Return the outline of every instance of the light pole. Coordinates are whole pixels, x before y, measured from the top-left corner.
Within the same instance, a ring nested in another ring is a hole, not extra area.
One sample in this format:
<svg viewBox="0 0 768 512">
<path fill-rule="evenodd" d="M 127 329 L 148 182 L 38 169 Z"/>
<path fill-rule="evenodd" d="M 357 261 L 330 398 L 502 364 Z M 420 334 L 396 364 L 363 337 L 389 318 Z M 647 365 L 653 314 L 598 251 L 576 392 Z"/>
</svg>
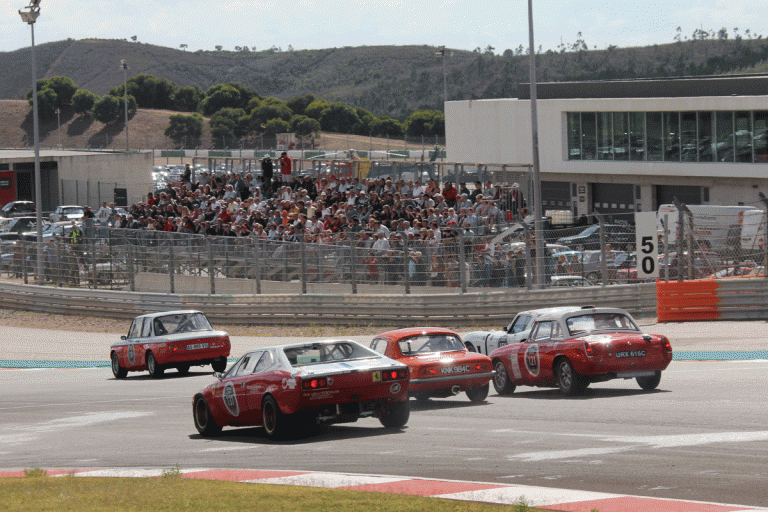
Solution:
<svg viewBox="0 0 768 512">
<path fill-rule="evenodd" d="M 434 55 L 442 57 L 443 77 L 443 91 L 444 103 L 447 102 L 447 84 L 446 67 L 446 63 L 445 59 L 446 55 L 446 47 L 443 45 L 439 46 L 437 51 Z"/>
<path fill-rule="evenodd" d="M 127 88 L 127 71 L 128 67 L 125 60 L 121 60 L 120 65 L 124 73 L 124 102 L 125 122 L 126 144 L 126 152 L 130 151 L 129 150 L 129 139 L 128 116 Z"/>
<path fill-rule="evenodd" d="M 62 147 L 61 139 L 60 126 L 60 108 L 57 107 L 55 111 L 57 115 L 57 123 L 58 143 L 58 148 L 61 149 Z"/>
<path fill-rule="evenodd" d="M 534 282 L 539 286 L 543 286 L 545 282 L 544 275 L 544 249 L 542 228 L 541 193 L 541 183 L 539 161 L 537 114 L 537 104 L 536 73 L 533 26 L 532 0 L 528 0 L 529 43 L 530 63 L 530 88 L 532 143 L 533 177 L 533 205 L 536 259 L 536 278 Z"/>
<path fill-rule="evenodd" d="M 37 87 L 35 46 L 34 41 L 34 24 L 40 13 L 40 0 L 31 0 L 29 4 L 23 9 L 18 11 L 23 21 L 31 26 L 31 57 L 32 79 L 33 113 L 34 150 L 35 158 L 35 196 L 36 218 L 37 262 L 36 261 L 37 273 L 37 283 L 42 285 L 43 274 L 42 199 L 39 142 L 38 103 Z"/>
</svg>

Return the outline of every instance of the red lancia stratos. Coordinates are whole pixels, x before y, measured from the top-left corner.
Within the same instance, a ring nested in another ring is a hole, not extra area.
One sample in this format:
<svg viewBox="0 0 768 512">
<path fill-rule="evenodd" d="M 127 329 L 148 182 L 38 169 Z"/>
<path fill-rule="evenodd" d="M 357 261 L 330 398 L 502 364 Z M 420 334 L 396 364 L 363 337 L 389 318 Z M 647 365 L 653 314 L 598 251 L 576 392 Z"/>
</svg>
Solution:
<svg viewBox="0 0 768 512">
<path fill-rule="evenodd" d="M 575 395 L 581 393 L 590 383 L 618 379 L 635 379 L 643 390 L 653 390 L 659 385 L 662 371 L 666 369 L 672 359 L 672 347 L 666 336 L 644 334 L 628 312 L 615 308 L 597 308 L 589 306 L 575 311 L 567 311 L 539 316 L 533 325 L 530 336 L 525 341 L 510 344 L 497 349 L 490 354 L 495 372 L 493 383 L 496 390 L 500 395 L 511 394 L 518 385 L 545 387 L 559 387 L 564 395 Z"/>
<path fill-rule="evenodd" d="M 406 366 L 352 341 L 344 340 L 329 340 L 259 349 L 248 352 L 230 367 L 225 374 L 213 374 L 218 380 L 195 395 L 193 401 L 193 417 L 196 429 L 203 436 L 217 435 L 224 426 L 262 426 L 269 438 L 280 438 L 315 433 L 320 425 L 338 423 L 355 422 L 362 417 L 376 417 L 387 429 L 404 427 L 409 417 L 408 392 L 408 372 Z"/>
<path fill-rule="evenodd" d="M 120 342 L 112 344 L 110 351 L 111 364 L 113 375 L 119 379 L 126 377 L 128 371 L 148 371 L 151 377 L 160 378 L 166 368 L 175 368 L 182 374 L 187 374 L 191 366 L 201 366 L 211 364 L 213 371 L 223 371 L 226 367 L 228 357 L 230 353 L 230 341 L 227 332 L 214 330 L 204 314 L 198 311 L 181 310 L 142 315 L 135 318 L 131 325 L 127 336 L 122 336 Z"/>
<path fill-rule="evenodd" d="M 491 361 L 488 356 L 468 351 L 456 333 L 446 329 L 430 327 L 423 328 L 409 328 L 392 331 L 377 335 L 371 343 L 371 349 L 408 365 L 410 372 L 409 394 L 417 399 L 422 400 L 432 397 L 447 397 L 464 391 L 472 402 L 484 401 L 489 391 L 490 381 L 493 376 Z"/>
</svg>

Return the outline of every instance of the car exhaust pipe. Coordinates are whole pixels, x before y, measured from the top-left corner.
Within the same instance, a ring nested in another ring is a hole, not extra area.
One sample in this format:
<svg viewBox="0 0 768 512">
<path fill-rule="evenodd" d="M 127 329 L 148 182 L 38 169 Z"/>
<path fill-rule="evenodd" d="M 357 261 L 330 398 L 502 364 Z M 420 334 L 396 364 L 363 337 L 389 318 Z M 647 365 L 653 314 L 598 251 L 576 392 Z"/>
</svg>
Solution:
<svg viewBox="0 0 768 512">
<path fill-rule="evenodd" d="M 456 385 L 454 385 L 451 389 L 452 394 L 454 395 L 458 395 L 461 391 L 461 390 L 460 386 Z"/>
</svg>

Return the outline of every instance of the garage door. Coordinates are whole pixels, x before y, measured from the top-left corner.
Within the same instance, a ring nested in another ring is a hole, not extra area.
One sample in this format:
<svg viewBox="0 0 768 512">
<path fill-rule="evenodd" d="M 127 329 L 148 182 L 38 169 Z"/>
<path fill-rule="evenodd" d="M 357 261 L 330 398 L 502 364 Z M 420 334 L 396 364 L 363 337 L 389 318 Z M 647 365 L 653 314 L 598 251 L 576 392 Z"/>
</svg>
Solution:
<svg viewBox="0 0 768 512">
<path fill-rule="evenodd" d="M 635 186 L 631 184 L 612 184 L 594 183 L 592 186 L 592 194 L 593 210 L 605 215 L 611 215 L 614 221 L 624 220 L 628 222 L 634 222 L 630 218 L 635 211 Z"/>
<path fill-rule="evenodd" d="M 550 210 L 571 210 L 571 182 L 561 182 L 541 181 L 543 211 Z"/>
<path fill-rule="evenodd" d="M 708 188 L 696 186 L 684 186 L 658 185 L 654 187 L 655 200 L 654 209 L 657 210 L 659 205 L 668 204 L 674 204 L 674 197 L 684 204 L 701 205 L 704 198 L 705 190 L 708 194 Z"/>
</svg>

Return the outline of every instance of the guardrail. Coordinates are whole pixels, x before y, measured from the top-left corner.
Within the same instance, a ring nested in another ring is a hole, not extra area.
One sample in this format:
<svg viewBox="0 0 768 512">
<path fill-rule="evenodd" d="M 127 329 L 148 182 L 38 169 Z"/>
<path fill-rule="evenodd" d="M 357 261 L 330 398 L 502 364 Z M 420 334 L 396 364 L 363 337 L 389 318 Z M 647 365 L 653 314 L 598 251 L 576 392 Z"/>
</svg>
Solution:
<svg viewBox="0 0 768 512">
<path fill-rule="evenodd" d="M 656 284 L 651 283 L 594 287 L 565 288 L 525 291 L 432 295 L 428 294 L 394 295 L 309 294 L 295 295 L 210 295 L 143 293 L 114 290 L 89 290 L 0 282 L 0 307 L 50 313 L 96 316 L 129 320 L 142 313 L 178 309 L 197 309 L 205 312 L 213 323 L 230 323 L 246 325 L 334 325 L 409 326 L 448 323 L 503 325 L 518 311 L 546 307 L 580 304 L 622 307 L 636 316 L 656 316 Z"/>
</svg>

